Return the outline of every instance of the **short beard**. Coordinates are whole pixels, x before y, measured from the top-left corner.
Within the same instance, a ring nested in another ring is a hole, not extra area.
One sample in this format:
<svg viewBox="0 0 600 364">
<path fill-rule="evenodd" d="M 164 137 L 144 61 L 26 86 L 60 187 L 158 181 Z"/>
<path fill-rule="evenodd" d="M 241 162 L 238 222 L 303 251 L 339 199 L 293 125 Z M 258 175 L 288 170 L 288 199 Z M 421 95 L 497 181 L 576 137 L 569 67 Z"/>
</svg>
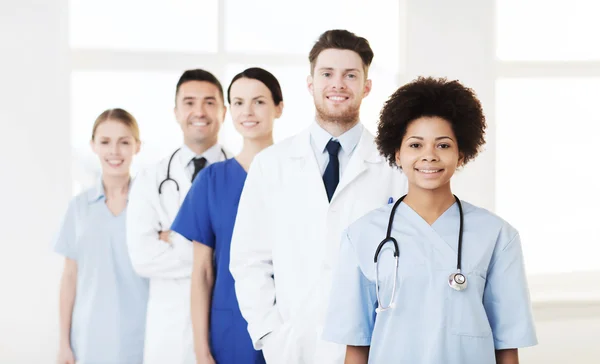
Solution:
<svg viewBox="0 0 600 364">
<path fill-rule="evenodd" d="M 316 109 L 317 118 L 324 122 L 338 124 L 343 125 L 347 125 L 355 123 L 358 121 L 360 113 L 359 108 L 353 109 L 351 108 L 340 114 L 333 115 L 328 113 L 326 110 L 319 105 L 315 105 Z"/>
<path fill-rule="evenodd" d="M 203 145 L 208 139 L 209 141 L 209 137 L 203 136 L 205 137 L 189 137 L 188 140 L 191 144 L 196 145 Z"/>
</svg>

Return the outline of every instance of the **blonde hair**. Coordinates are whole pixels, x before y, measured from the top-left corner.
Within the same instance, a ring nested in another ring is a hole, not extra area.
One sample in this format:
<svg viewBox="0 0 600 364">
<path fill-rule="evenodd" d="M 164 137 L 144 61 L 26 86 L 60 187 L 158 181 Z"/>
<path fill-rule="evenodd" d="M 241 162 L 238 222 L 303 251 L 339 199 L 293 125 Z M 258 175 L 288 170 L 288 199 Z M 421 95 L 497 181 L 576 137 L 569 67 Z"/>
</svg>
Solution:
<svg viewBox="0 0 600 364">
<path fill-rule="evenodd" d="M 140 136 L 139 127 L 137 122 L 135 118 L 130 113 L 123 109 L 119 108 L 115 108 L 106 110 L 99 115 L 96 119 L 93 126 L 92 135 L 92 140 L 94 140 L 96 131 L 99 125 L 108 120 L 112 120 L 120 122 L 129 127 L 133 135 L 134 139 L 138 142 L 140 142 Z"/>
</svg>

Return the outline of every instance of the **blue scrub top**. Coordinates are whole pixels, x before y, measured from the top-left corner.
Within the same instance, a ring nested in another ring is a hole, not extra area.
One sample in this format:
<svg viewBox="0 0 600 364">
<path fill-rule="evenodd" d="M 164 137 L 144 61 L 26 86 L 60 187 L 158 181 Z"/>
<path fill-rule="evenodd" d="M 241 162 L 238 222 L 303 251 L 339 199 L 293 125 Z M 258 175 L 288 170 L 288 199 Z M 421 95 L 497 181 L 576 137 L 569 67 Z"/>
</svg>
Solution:
<svg viewBox="0 0 600 364">
<path fill-rule="evenodd" d="M 462 271 L 467 278 L 467 289 L 455 292 L 448 284 L 449 275 L 456 272 L 459 220 L 459 211 L 456 203 L 430 225 L 406 204 L 400 203 L 394 217 L 392 235 L 399 244 L 399 266 L 396 274 L 392 243 L 387 243 L 379 255 L 379 290 L 383 306 L 389 305 L 395 275 L 397 279 L 393 308 L 377 314 L 376 278 L 374 256 L 377 246 L 385 237 L 392 205 L 385 206 L 366 215 L 351 225 L 343 236 L 323 336 L 325 340 L 352 346 L 370 346 L 369 363 L 472 364 L 495 364 L 495 350 L 527 347 L 537 344 L 519 234 L 513 227 L 495 215 L 463 201 L 464 227 L 462 251 Z"/>
<path fill-rule="evenodd" d="M 76 296 L 72 314 L 71 335 L 71 346 L 77 362 L 82 364 L 91 363 L 119 364 L 123 363 L 142 364 L 143 358 L 146 314 L 149 286 L 148 280 L 137 275 L 134 271 L 127 250 L 125 229 L 126 208 L 117 217 L 108 209 L 102 184 L 100 180 L 96 186 L 76 196 L 70 203 L 54 246 L 54 251 L 77 262 L 77 279 Z"/>
<path fill-rule="evenodd" d="M 231 241 L 239 202 L 247 173 L 234 157 L 223 162 L 212 164 L 204 169 L 195 180 L 180 209 L 170 229 L 185 237 L 214 249 L 214 260 L 215 278 L 210 317 L 210 341 L 211 353 L 218 364 L 234 363 L 265 363 L 262 352 L 254 350 L 247 328 L 247 323 L 241 314 L 235 293 L 233 277 L 229 270 Z"/>
</svg>

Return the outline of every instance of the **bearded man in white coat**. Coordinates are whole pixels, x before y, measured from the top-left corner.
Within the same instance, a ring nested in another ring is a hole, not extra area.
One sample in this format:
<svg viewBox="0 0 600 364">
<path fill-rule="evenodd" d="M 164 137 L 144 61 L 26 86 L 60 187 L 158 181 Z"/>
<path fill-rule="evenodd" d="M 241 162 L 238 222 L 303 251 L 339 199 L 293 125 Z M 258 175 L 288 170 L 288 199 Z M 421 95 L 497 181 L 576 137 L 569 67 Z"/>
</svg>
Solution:
<svg viewBox="0 0 600 364">
<path fill-rule="evenodd" d="M 194 179 L 203 168 L 211 164 L 225 160 L 231 156 L 217 142 L 217 137 L 226 113 L 222 86 L 215 76 L 204 70 L 196 69 L 183 72 L 177 84 L 174 114 L 183 132 L 184 144 L 158 163 L 143 170 L 135 177 L 130 194 L 127 211 L 127 242 L 133 268 L 141 276 L 150 278 L 150 291 L 148 304 L 144 356 L 144 364 L 195 364 L 190 307 L 191 277 L 193 258 L 192 243 L 169 229 Z"/>
<path fill-rule="evenodd" d="M 372 210 L 395 200 L 407 192 L 407 183 L 404 174 L 388 165 L 375 146 L 373 136 L 359 120 L 360 104 L 372 89 L 368 73 L 373 53 L 367 40 L 345 30 L 330 30 L 321 35 L 309 54 L 311 73 L 307 79 L 308 90 L 313 95 L 316 111 L 315 120 L 306 130 L 261 152 L 251 165 L 241 198 L 232 240 L 230 269 L 235 279 L 236 292 L 241 311 L 248 324 L 248 330 L 256 349 L 262 349 L 268 364 L 340 364 L 344 362 L 345 346 L 324 342 L 320 338 L 342 231 L 355 220 Z"/>
</svg>

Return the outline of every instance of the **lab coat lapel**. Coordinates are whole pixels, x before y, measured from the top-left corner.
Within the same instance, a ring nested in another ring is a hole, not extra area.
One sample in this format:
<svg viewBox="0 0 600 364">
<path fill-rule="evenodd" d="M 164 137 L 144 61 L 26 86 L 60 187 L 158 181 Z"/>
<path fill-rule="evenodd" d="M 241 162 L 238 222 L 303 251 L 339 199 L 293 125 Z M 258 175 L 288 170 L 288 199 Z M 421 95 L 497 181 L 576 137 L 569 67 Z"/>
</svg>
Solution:
<svg viewBox="0 0 600 364">
<path fill-rule="evenodd" d="M 311 206 L 309 201 L 305 200 L 309 198 L 315 199 L 312 203 L 322 204 L 324 206 L 330 205 L 329 204 L 319 166 L 313 152 L 310 140 L 310 129 L 307 129 L 296 136 L 294 142 L 290 148 L 289 161 L 291 169 L 296 172 L 296 177 L 293 182 L 297 189 L 298 193 L 302 195 L 304 200 L 309 204 L 305 206 Z"/>
<path fill-rule="evenodd" d="M 176 190 L 174 182 L 168 184 L 169 191 L 167 196 L 162 197 L 162 202 L 163 200 L 166 215 L 168 219 L 168 224 L 172 223 L 177 215 L 179 209 L 185 198 L 185 197 L 191 186 L 191 182 L 187 176 L 180 160 L 176 154 L 171 163 L 171 176 L 176 181 L 179 186 L 179 191 Z M 166 175 L 166 166 L 163 174 Z"/>
<path fill-rule="evenodd" d="M 354 153 L 350 159 L 340 181 L 332 198 L 332 203 L 336 198 L 336 196 L 340 195 L 349 185 L 368 169 L 368 164 L 373 163 L 382 163 L 383 159 L 379 154 L 373 142 L 373 137 L 368 130 L 364 127 L 361 137 Z"/>
<path fill-rule="evenodd" d="M 179 204 L 178 208 L 180 207 L 184 200 L 188 192 L 191 187 L 191 181 L 187 174 L 185 170 L 185 166 L 181 162 L 180 158 L 176 158 L 178 159 L 173 161 L 174 167 L 173 171 L 180 186 Z"/>
<path fill-rule="evenodd" d="M 402 203 L 401 216 L 406 219 L 408 223 L 412 224 L 415 228 L 416 236 L 415 243 L 424 245 L 423 249 L 426 257 L 430 257 L 434 259 L 435 267 L 444 268 L 450 268 L 456 265 L 456 254 L 457 256 L 456 246 L 451 244 L 441 237 L 435 229 L 436 224 L 444 222 L 442 220 L 449 218 L 455 205 L 451 207 L 440 216 L 433 225 L 429 225 L 425 220 L 406 204 Z M 458 232 L 458 219 L 456 226 Z"/>
</svg>

